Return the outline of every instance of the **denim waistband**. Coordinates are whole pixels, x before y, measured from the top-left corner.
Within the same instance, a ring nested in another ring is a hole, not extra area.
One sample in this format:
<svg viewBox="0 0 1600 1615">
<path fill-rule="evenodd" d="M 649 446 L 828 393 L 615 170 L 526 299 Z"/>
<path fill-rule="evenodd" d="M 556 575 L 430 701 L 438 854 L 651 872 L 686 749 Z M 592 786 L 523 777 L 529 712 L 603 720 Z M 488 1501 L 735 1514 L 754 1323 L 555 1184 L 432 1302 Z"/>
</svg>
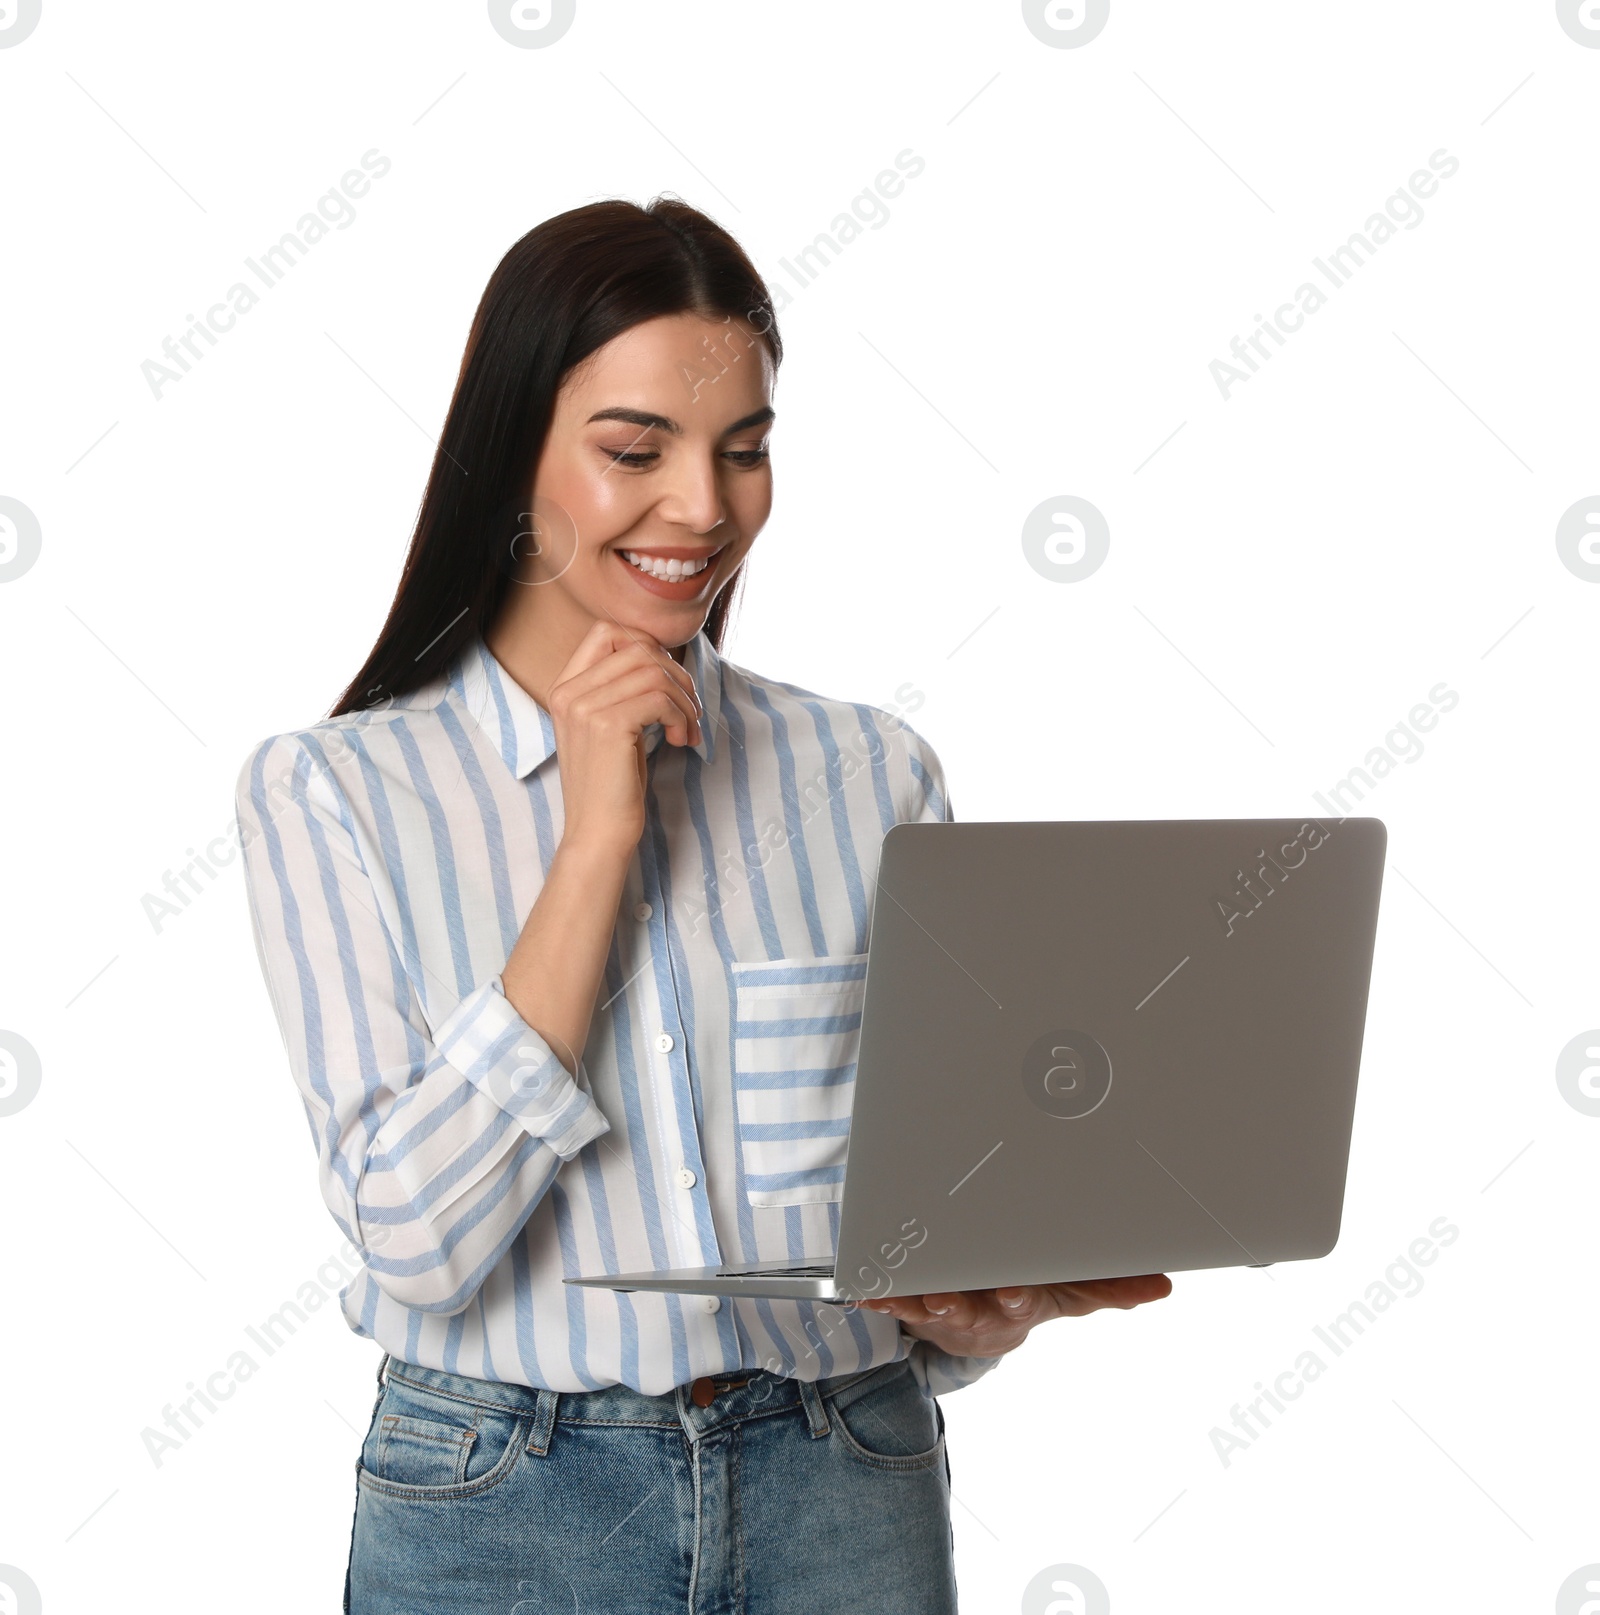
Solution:
<svg viewBox="0 0 1600 1615">
<path fill-rule="evenodd" d="M 377 1372 L 380 1385 L 390 1379 L 473 1405 L 510 1411 L 533 1421 L 532 1450 L 543 1451 L 555 1423 L 679 1427 L 692 1439 L 738 1422 L 801 1408 L 815 1437 L 829 1433 L 824 1398 L 842 1408 L 895 1372 L 911 1372 L 907 1358 L 813 1382 L 783 1377 L 759 1370 L 733 1370 L 708 1377 L 717 1393 L 706 1407 L 696 1404 L 688 1384 L 659 1395 L 647 1395 L 622 1384 L 581 1392 L 555 1392 L 512 1382 L 491 1381 L 419 1365 L 385 1353 Z"/>
</svg>

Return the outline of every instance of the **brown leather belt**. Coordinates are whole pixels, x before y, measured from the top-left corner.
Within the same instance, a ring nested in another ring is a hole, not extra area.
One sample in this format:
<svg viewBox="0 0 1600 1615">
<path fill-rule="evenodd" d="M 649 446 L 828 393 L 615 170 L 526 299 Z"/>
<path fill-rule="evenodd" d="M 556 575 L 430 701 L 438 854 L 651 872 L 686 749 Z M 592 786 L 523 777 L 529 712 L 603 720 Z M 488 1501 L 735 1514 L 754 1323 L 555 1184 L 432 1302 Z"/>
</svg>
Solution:
<svg viewBox="0 0 1600 1615">
<path fill-rule="evenodd" d="M 741 1379 L 701 1377 L 694 1380 L 690 1387 L 690 1396 L 695 1405 L 703 1409 L 711 1405 L 719 1393 L 748 1386 L 749 1376 Z"/>
</svg>

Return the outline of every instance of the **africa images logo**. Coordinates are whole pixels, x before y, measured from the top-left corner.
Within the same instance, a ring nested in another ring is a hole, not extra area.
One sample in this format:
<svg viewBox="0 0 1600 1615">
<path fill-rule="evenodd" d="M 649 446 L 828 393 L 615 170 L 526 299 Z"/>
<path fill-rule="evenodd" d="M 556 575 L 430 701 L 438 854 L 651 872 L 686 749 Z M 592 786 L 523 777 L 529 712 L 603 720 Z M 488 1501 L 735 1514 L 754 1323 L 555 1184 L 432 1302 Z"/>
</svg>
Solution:
<svg viewBox="0 0 1600 1615">
<path fill-rule="evenodd" d="M 39 558 L 42 546 L 40 523 L 30 508 L 17 499 L 0 494 L 0 582 L 9 582 L 24 575 Z"/>
<path fill-rule="evenodd" d="M 1590 496 L 1576 502 L 1565 511 L 1557 524 L 1556 547 L 1563 565 L 1575 576 L 1586 582 L 1600 582 L 1600 496 Z"/>
<path fill-rule="evenodd" d="M 1588 48 L 1600 48 L 1600 0 L 1556 0 L 1556 12 L 1561 27 L 1572 40 Z"/>
<path fill-rule="evenodd" d="M 1022 548 L 1029 565 L 1041 576 L 1052 582 L 1078 582 L 1090 576 L 1103 564 L 1109 552 L 1109 528 L 1105 517 L 1090 501 L 1071 495 L 1058 495 L 1040 502 L 1026 517 L 1022 529 Z"/>
<path fill-rule="evenodd" d="M 1074 49 L 1090 43 L 1099 35 L 1109 20 L 1110 0 L 1022 0 L 1023 15 L 1028 30 L 1041 42 L 1055 49 Z"/>
<path fill-rule="evenodd" d="M 0 1610 L 7 1615 L 41 1615 L 42 1601 L 38 1585 L 17 1566 L 0 1565 Z"/>
<path fill-rule="evenodd" d="M 524 49 L 539 49 L 553 44 L 566 34 L 575 19 L 576 0 L 488 0 L 488 12 L 491 25 L 505 42 Z"/>
<path fill-rule="evenodd" d="M 1102 1045 L 1089 1034 L 1071 1029 L 1055 1029 L 1035 1039 L 1023 1061 L 1022 1074 L 1025 1090 L 1036 1107 L 1057 1119 L 1076 1119 L 1086 1116 L 1101 1105 L 1110 1091 L 1112 1076 L 1111 1060 Z"/>
<path fill-rule="evenodd" d="M 1022 1599 L 1022 1615 L 1110 1615 L 1109 1593 L 1100 1578 L 1083 1566 L 1075 1564 L 1058 1564 L 1042 1570 L 1028 1583 Z"/>
<path fill-rule="evenodd" d="M 42 1085 L 42 1064 L 35 1047 L 19 1034 L 0 1029 L 0 1117 L 14 1115 L 26 1108 L 38 1094 Z M 4 1615 L 5 1606 L 0 1603 L 0 1615 Z"/>
<path fill-rule="evenodd" d="M 0 0 L 0 50 L 20 44 L 31 35 L 41 19 L 42 0 Z"/>
</svg>

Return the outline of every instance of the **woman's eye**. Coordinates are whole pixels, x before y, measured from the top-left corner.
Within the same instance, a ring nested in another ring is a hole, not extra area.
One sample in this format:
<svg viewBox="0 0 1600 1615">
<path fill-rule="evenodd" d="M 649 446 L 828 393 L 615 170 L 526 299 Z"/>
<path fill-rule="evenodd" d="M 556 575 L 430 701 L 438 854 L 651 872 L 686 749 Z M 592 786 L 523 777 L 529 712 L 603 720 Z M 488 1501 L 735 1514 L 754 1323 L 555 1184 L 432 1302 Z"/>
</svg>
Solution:
<svg viewBox="0 0 1600 1615">
<path fill-rule="evenodd" d="M 601 451 L 614 463 L 635 468 L 643 468 L 653 465 L 661 458 L 659 451 L 651 450 L 620 450 L 602 446 Z M 742 469 L 753 469 L 770 458 L 770 449 L 763 447 L 758 449 L 726 451 L 724 457 Z"/>
</svg>

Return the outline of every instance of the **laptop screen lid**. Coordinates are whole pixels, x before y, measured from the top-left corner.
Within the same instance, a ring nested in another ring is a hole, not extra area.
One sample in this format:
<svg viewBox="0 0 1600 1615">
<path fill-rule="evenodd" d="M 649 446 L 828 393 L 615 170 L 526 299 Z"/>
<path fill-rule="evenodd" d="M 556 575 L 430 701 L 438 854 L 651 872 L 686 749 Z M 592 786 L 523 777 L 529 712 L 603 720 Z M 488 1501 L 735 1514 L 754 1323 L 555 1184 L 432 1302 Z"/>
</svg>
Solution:
<svg viewBox="0 0 1600 1615">
<path fill-rule="evenodd" d="M 862 1298 L 1306 1259 L 1328 1254 L 1339 1234 L 1386 838 L 1378 819 L 898 824 L 885 837 L 875 901 L 837 1267 L 839 1293 Z"/>
</svg>

